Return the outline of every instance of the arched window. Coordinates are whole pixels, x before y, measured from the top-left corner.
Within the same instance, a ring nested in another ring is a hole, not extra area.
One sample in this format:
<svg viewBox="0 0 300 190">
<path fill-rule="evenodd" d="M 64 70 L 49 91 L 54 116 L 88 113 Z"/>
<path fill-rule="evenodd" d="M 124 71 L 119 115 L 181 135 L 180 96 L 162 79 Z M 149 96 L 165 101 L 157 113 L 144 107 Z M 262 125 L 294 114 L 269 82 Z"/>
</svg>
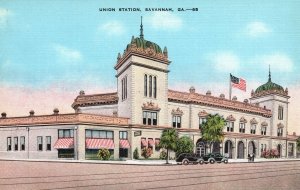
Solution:
<svg viewBox="0 0 300 190">
<path fill-rule="evenodd" d="M 144 78 L 144 96 L 147 96 L 147 76 L 145 73 Z"/>
<path fill-rule="evenodd" d="M 283 120 L 283 108 L 284 107 L 280 106 L 278 108 L 278 120 Z"/>
<path fill-rule="evenodd" d="M 154 80 L 153 87 L 154 85 L 153 89 L 154 87 L 154 98 L 156 98 L 157 94 L 157 81 L 155 75 L 153 79 Z"/>
<path fill-rule="evenodd" d="M 152 77 L 150 74 L 149 79 L 149 97 L 152 97 Z"/>
</svg>

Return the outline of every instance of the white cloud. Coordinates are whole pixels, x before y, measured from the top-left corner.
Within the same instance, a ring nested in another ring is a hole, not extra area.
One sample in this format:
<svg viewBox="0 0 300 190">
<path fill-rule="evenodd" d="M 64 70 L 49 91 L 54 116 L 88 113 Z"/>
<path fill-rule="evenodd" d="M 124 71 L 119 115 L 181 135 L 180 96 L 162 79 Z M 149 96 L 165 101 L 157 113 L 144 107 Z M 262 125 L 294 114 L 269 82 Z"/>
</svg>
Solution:
<svg viewBox="0 0 300 190">
<path fill-rule="evenodd" d="M 62 62 L 70 63 L 74 63 L 78 62 L 82 60 L 82 54 L 77 50 L 72 49 L 58 44 L 54 44 L 53 47 L 57 53 L 59 58 L 60 58 Z"/>
<path fill-rule="evenodd" d="M 98 29 L 105 32 L 107 35 L 112 36 L 119 36 L 123 34 L 124 34 L 125 30 L 125 29 L 122 23 L 121 23 L 117 21 L 110 21 L 106 23 L 105 22 L 102 26 L 101 24 Z"/>
<path fill-rule="evenodd" d="M 248 24 L 247 25 L 245 29 L 245 34 L 250 37 L 255 38 L 266 36 L 267 34 L 271 33 L 271 29 L 264 23 L 263 22 L 255 21 L 256 22 L 252 22 Z"/>
<path fill-rule="evenodd" d="M 282 53 L 273 53 L 275 54 L 265 55 L 261 56 L 256 58 L 254 62 L 258 63 L 256 64 L 261 64 L 265 67 L 271 66 L 272 71 L 287 72 L 292 72 L 294 63 L 293 62 L 288 56 Z"/>
<path fill-rule="evenodd" d="M 240 64 L 240 60 L 238 56 L 231 52 L 220 52 L 209 55 L 208 58 L 209 60 L 214 67 L 215 70 L 219 72 L 235 72 L 239 70 Z"/>
<path fill-rule="evenodd" d="M 1 8 L 0 9 L 0 28 L 5 27 L 7 25 L 8 19 L 9 16 L 12 15 L 12 12 L 7 9 Z"/>
<path fill-rule="evenodd" d="M 183 23 L 181 18 L 175 15 L 168 12 L 156 12 L 150 17 L 145 19 L 148 23 L 149 21 L 153 28 L 158 29 L 166 30 L 171 29 L 179 29 L 182 27 L 182 23 Z"/>
</svg>

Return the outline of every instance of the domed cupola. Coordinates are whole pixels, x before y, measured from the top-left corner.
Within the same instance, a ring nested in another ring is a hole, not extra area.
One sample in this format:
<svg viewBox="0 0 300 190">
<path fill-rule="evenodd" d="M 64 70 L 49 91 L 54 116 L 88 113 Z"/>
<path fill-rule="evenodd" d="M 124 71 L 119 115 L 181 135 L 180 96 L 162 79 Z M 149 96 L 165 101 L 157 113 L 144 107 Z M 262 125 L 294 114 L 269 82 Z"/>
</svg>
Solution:
<svg viewBox="0 0 300 190">
<path fill-rule="evenodd" d="M 274 94 L 288 95 L 288 91 L 286 90 L 281 86 L 273 82 L 272 83 L 271 76 L 270 67 L 269 69 L 269 75 L 268 82 L 260 86 L 253 92 L 251 94 L 252 97 L 260 96 L 270 94 Z"/>
<path fill-rule="evenodd" d="M 167 49 L 168 48 L 164 47 L 164 51 L 162 51 L 161 47 L 157 44 L 148 40 L 144 39 L 143 29 L 142 18 L 141 20 L 140 31 L 140 35 L 141 36 L 137 37 L 132 36 L 131 42 L 127 45 L 122 56 L 119 52 L 117 59 L 117 63 L 114 69 L 118 69 L 130 56 L 131 55 L 136 55 L 141 57 L 148 58 L 167 64 L 169 64 L 171 61 L 168 60 L 168 54 Z"/>
</svg>

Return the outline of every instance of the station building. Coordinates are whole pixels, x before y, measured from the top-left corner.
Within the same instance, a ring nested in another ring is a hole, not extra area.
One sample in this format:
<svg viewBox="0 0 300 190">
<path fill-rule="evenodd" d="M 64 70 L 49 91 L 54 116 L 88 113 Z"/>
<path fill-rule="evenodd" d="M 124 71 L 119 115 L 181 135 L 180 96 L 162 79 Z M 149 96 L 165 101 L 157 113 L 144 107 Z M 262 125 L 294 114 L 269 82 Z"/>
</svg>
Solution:
<svg viewBox="0 0 300 190">
<path fill-rule="evenodd" d="M 145 39 L 143 33 L 143 26 L 141 23 L 140 37 L 132 37 L 131 41 L 126 47 L 123 54 L 118 54 L 115 67 L 117 83 L 117 92 L 86 95 L 82 90 L 72 104 L 75 113 L 60 114 L 58 109 L 53 109 L 53 114 L 47 115 L 35 115 L 34 111 L 30 111 L 29 116 L 19 117 L 8 117 L 4 111 L 0 119 L 0 158 L 41 159 L 95 159 L 97 152 L 100 148 L 108 148 L 115 159 L 133 159 L 133 151 L 137 148 L 140 154 L 143 147 L 148 147 L 152 149 L 152 158 L 158 158 L 161 150 L 158 146 L 163 129 L 176 128 L 180 136 L 189 136 L 195 144 L 195 153 L 202 155 L 208 152 L 207 145 L 201 138 L 201 124 L 206 121 L 207 114 L 219 114 L 227 120 L 224 129 L 225 137 L 223 143 L 214 143 L 212 152 L 220 152 L 231 158 L 246 158 L 248 154 L 253 154 L 257 157 L 261 157 L 263 151 L 275 149 L 279 152 L 280 157 L 296 157 L 296 135 L 288 135 L 288 111 L 289 101 L 288 89 L 272 82 L 270 71 L 267 82 L 251 92 L 251 97 L 241 102 L 235 97 L 227 99 L 224 94 L 213 96 L 209 90 L 206 94 L 199 94 L 193 86 L 185 91 L 176 91 L 168 88 L 168 75 L 170 62 L 166 46 L 163 50 L 155 43 Z"/>
</svg>

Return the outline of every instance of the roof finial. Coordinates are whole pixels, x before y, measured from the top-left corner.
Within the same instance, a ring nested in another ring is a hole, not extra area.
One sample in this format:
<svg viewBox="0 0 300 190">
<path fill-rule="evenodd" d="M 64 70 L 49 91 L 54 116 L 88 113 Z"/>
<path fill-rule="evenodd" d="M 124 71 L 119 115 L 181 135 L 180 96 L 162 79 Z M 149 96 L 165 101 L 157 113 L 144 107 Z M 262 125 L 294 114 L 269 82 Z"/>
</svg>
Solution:
<svg viewBox="0 0 300 190">
<path fill-rule="evenodd" d="M 141 19 L 140 32 L 140 38 L 143 39 L 144 39 L 143 30 L 142 17 L 141 15 Z"/>
<path fill-rule="evenodd" d="M 271 77 L 270 64 L 269 65 L 269 77 L 268 82 L 271 82 Z"/>
</svg>

